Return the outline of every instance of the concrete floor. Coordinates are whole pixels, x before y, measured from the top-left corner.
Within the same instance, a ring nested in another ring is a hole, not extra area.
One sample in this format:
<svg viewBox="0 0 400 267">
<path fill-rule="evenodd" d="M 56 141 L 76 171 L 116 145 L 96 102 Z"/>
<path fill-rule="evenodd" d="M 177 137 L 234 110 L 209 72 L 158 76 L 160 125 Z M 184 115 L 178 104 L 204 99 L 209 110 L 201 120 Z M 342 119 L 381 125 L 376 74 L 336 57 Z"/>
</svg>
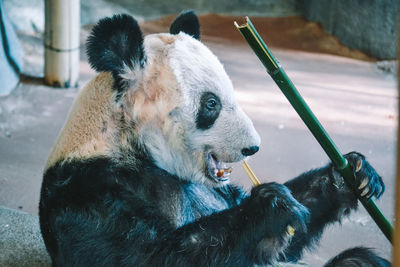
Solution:
<svg viewBox="0 0 400 267">
<path fill-rule="evenodd" d="M 396 76 L 379 71 L 375 63 L 328 55 L 273 48 L 273 52 L 314 112 L 343 153 L 356 150 L 365 154 L 371 163 L 384 178 L 387 190 L 377 204 L 391 222 L 394 217 L 394 188 L 396 145 L 396 131 L 398 116 L 396 112 L 397 99 Z M 274 181 L 283 182 L 309 169 L 321 166 L 329 162 L 327 157 L 270 78 L 259 61 L 244 42 L 235 42 L 210 36 L 203 36 L 205 42 L 223 63 L 234 84 L 239 102 L 252 119 L 262 138 L 261 150 L 251 159 L 250 163 L 258 177 L 263 181 Z M 49 152 L 64 122 L 72 102 L 78 91 L 77 89 L 53 89 L 42 85 L 40 79 L 27 77 L 9 97 L 0 98 L 0 205 L 37 214 L 42 171 Z M 315 251 L 306 255 L 304 261 L 307 266 L 320 266 L 328 259 L 346 248 L 360 245 L 375 248 L 378 253 L 387 259 L 391 258 L 391 246 L 365 211 L 361 207 L 358 212 L 354 213 L 340 225 L 331 225 L 324 234 L 321 244 Z M 38 36 L 20 36 L 26 51 L 25 62 L 25 73 L 34 77 L 41 76 L 43 66 L 41 41 Z M 81 71 L 81 87 L 96 74 L 90 69 L 83 54 L 80 65 Z M 234 181 L 248 188 L 252 185 L 238 164 L 234 169 Z M 87 35 L 83 31 L 82 40 Z"/>
</svg>

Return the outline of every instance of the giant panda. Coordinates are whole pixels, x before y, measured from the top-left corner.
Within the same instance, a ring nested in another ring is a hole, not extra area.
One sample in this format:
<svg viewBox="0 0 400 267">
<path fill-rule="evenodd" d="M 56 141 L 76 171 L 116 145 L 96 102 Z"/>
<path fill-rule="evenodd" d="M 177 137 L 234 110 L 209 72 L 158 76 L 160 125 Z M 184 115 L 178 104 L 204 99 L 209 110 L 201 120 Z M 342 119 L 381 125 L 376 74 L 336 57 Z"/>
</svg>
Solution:
<svg viewBox="0 0 400 267">
<path fill-rule="evenodd" d="M 39 209 L 41 232 L 54 266 L 247 266 L 272 264 L 277 261 L 298 261 L 304 250 L 316 244 L 326 225 L 339 221 L 357 207 L 357 199 L 331 164 L 305 173 L 283 184 L 268 183 L 258 186 L 247 192 L 230 182 L 231 169 L 228 164 L 240 161 L 259 151 L 260 139 L 251 121 L 235 100 L 231 81 L 216 57 L 200 40 L 200 25 L 197 17 L 191 10 L 179 15 L 170 26 L 170 33 L 153 34 L 143 37 L 137 22 L 129 15 L 118 15 L 100 20 L 93 29 L 87 43 L 88 62 L 99 74 L 80 91 L 48 160 L 44 172 Z M 354 170 L 359 194 L 366 198 L 378 197 L 384 192 L 384 182 L 361 154 L 353 152 L 345 156 Z M 344 266 L 345 261 L 365 266 L 386 266 L 387 262 L 368 249 L 360 247 L 346 252 L 330 261 L 329 266 Z M 294 235 L 287 231 L 289 226 L 295 229 Z"/>
</svg>

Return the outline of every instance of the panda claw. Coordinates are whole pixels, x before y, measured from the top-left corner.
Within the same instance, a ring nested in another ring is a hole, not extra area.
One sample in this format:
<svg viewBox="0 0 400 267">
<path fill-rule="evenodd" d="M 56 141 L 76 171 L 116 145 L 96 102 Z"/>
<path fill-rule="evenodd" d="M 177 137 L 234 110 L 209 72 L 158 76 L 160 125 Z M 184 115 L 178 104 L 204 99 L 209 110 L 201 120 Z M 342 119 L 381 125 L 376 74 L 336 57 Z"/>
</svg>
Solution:
<svg viewBox="0 0 400 267">
<path fill-rule="evenodd" d="M 357 162 L 355 171 L 358 172 L 361 170 L 362 166 L 362 161 L 360 158 Z"/>
<path fill-rule="evenodd" d="M 291 225 L 287 225 L 287 227 L 286 232 L 288 236 L 294 236 L 295 232 L 295 227 L 294 229 Z"/>
<path fill-rule="evenodd" d="M 366 188 L 361 192 L 360 196 L 363 197 L 368 194 L 368 193 L 370 190 L 368 187 Z"/>
<path fill-rule="evenodd" d="M 369 180 L 368 178 L 364 178 L 358 188 L 360 190 L 364 188 L 368 184 Z"/>
</svg>

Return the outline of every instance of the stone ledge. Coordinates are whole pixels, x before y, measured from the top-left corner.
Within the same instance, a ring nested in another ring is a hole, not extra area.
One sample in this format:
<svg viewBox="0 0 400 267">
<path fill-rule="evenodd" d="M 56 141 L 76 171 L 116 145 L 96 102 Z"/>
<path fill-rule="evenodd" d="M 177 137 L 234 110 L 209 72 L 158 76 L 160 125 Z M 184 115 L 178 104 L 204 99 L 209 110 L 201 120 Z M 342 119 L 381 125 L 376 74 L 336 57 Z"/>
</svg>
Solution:
<svg viewBox="0 0 400 267">
<path fill-rule="evenodd" d="M 46 250 L 40 231 L 38 217 L 27 213 L 0 206 L 0 266 L 17 267 L 31 266 L 40 267 L 51 266 L 51 261 Z"/>
</svg>

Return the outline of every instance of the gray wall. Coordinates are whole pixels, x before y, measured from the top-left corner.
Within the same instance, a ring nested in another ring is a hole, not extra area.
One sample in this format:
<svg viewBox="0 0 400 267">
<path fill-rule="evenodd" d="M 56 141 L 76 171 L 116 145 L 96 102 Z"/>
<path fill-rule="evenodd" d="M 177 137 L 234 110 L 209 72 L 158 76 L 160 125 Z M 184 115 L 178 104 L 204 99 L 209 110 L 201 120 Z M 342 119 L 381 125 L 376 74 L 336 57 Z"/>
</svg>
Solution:
<svg viewBox="0 0 400 267">
<path fill-rule="evenodd" d="M 303 12 L 306 19 L 320 22 L 325 30 L 340 39 L 342 43 L 351 48 L 355 48 L 380 59 L 391 59 L 396 58 L 396 54 L 398 33 L 397 23 L 398 9 L 398 0 L 303 0 Z"/>
<path fill-rule="evenodd" d="M 235 15 L 243 15 L 262 16 L 275 17 L 286 16 L 301 15 L 300 2 L 297 0 L 216 0 L 171 0 L 167 1 L 153 0 L 105 0 L 105 1 L 119 4 L 133 13 L 146 17 L 156 17 L 162 15 L 179 13 L 183 10 L 189 9 L 193 9 L 198 13 L 215 13 Z"/>
<path fill-rule="evenodd" d="M 246 0 L 171 0 L 167 1 L 153 0 L 81 0 L 81 21 L 83 25 L 96 22 L 99 18 L 111 15 L 115 13 L 130 13 L 140 20 L 154 19 L 167 14 L 178 13 L 186 9 L 193 9 L 198 13 L 206 13 L 210 12 L 224 14 L 275 17 L 303 15 L 309 20 L 320 22 L 326 31 L 339 38 L 343 43 L 351 48 L 355 48 L 380 59 L 391 59 L 396 58 L 397 37 L 398 32 L 397 27 L 398 1 L 394 0 Z M 43 30 L 43 0 L 2 0 L 7 12 L 19 30 Z"/>
</svg>

